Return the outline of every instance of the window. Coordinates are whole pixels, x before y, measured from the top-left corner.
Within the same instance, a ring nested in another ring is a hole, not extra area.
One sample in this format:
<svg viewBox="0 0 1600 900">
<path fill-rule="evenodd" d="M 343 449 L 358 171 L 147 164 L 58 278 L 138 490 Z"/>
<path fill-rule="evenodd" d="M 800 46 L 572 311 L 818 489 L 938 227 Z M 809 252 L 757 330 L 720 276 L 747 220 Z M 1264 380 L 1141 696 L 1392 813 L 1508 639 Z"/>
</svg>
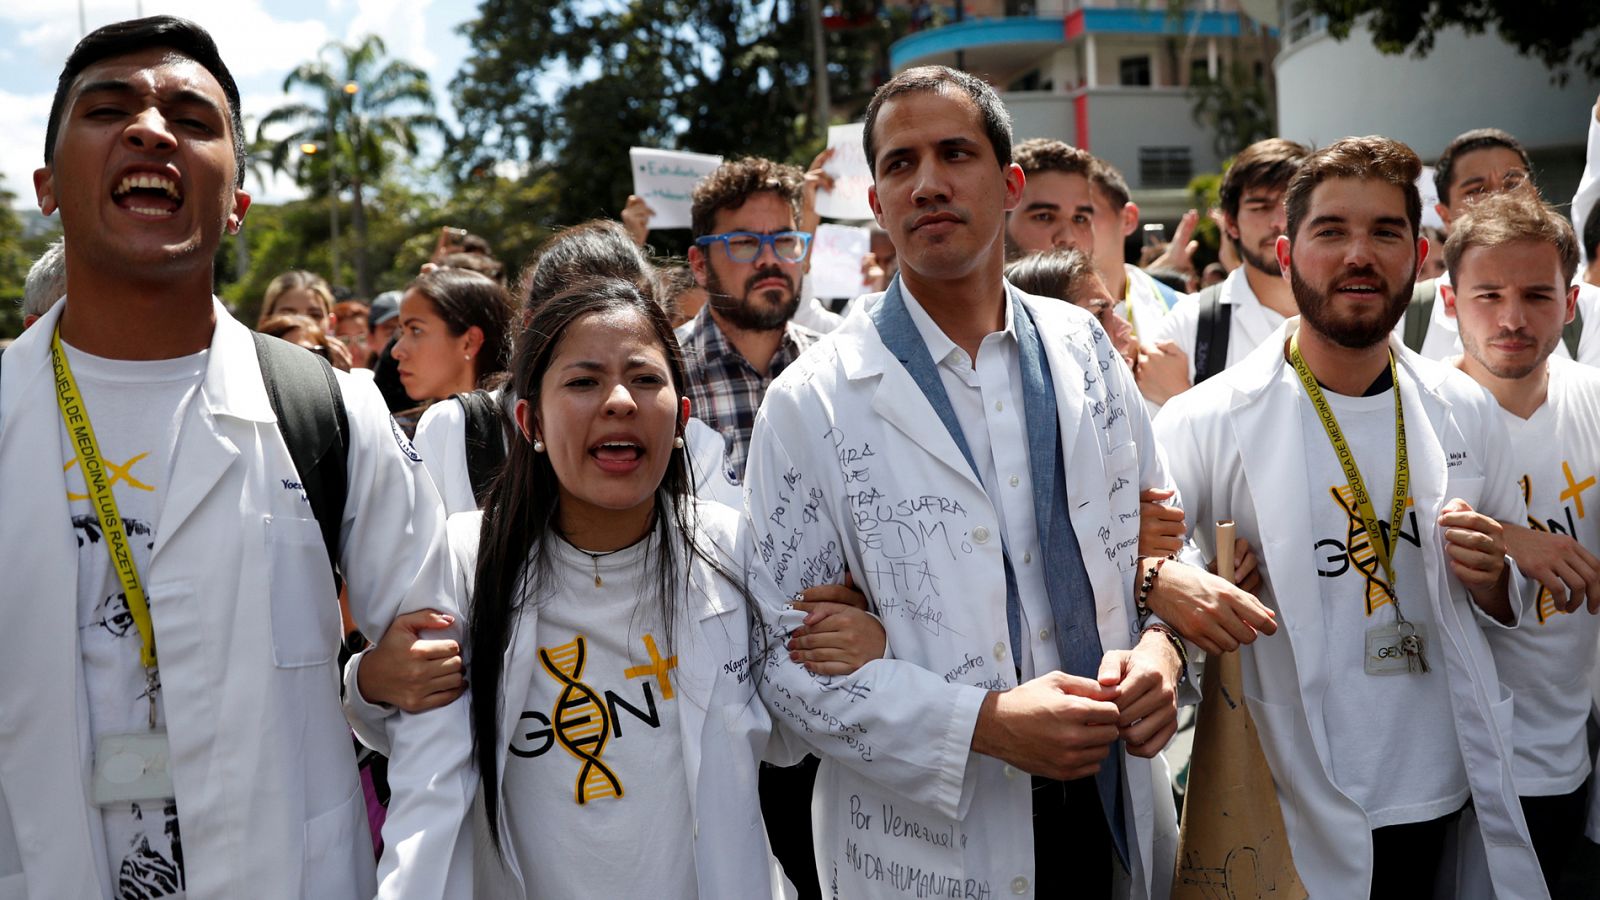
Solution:
<svg viewBox="0 0 1600 900">
<path fill-rule="evenodd" d="M 1119 83 L 1123 86 L 1151 86 L 1151 61 L 1148 54 L 1134 57 L 1125 57 L 1120 59 L 1120 76 Z"/>
<path fill-rule="evenodd" d="M 1024 75 L 1012 81 L 1007 87 L 1007 91 L 1012 92 L 1040 91 L 1041 78 L 1039 69 L 1033 69 Z"/>
<path fill-rule="evenodd" d="M 1163 188 L 1186 187 L 1193 176 L 1190 148 L 1178 146 L 1174 147 L 1140 147 L 1139 155 L 1140 186 L 1144 188 Z"/>
</svg>

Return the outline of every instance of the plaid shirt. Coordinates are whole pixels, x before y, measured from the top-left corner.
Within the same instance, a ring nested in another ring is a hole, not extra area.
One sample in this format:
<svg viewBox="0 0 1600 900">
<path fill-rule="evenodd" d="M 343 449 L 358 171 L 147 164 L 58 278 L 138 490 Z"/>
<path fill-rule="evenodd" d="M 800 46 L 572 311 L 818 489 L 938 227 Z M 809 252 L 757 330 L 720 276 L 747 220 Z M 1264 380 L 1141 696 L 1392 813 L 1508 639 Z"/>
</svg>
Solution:
<svg viewBox="0 0 1600 900">
<path fill-rule="evenodd" d="M 742 483 L 755 416 L 766 390 L 774 378 L 816 341 L 820 334 L 792 322 L 786 323 L 783 341 L 771 361 L 766 373 L 757 372 L 741 353 L 731 345 L 710 315 L 708 303 L 694 318 L 677 329 L 676 334 L 684 354 L 692 414 L 723 435 L 726 445 L 724 460 L 726 474 L 732 484 Z"/>
</svg>

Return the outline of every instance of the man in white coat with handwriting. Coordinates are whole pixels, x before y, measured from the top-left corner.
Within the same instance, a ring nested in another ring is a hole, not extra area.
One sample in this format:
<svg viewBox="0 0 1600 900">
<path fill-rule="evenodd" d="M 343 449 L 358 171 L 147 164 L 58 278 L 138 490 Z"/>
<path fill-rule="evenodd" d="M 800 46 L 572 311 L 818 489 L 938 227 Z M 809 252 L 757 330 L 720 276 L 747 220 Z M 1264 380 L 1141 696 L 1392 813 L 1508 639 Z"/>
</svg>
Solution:
<svg viewBox="0 0 1600 900">
<path fill-rule="evenodd" d="M 1259 560 L 1263 600 L 1276 607 L 1286 634 L 1242 650 L 1243 690 L 1268 760 L 1299 877 L 1312 897 L 1466 897 L 1486 890 L 1501 898 L 1547 897 L 1512 778 L 1512 701 L 1501 686 L 1486 634 L 1514 627 L 1529 596 L 1508 558 L 1499 520 L 1521 522 L 1526 516 L 1505 432 L 1491 396 L 1459 372 L 1411 353 L 1391 333 L 1408 302 L 1426 244 L 1419 236 L 1418 159 L 1408 147 L 1385 137 L 1346 138 L 1309 156 L 1286 191 L 1288 235 L 1279 239 L 1276 253 L 1302 313 L 1240 363 L 1166 405 L 1156 423 L 1201 551 L 1214 556 L 1210 523 L 1231 519 Z"/>
<path fill-rule="evenodd" d="M 1176 696 L 1185 669 L 1183 644 L 1166 626 L 1135 613 L 1135 592 L 1207 592 L 1247 606 L 1254 600 L 1198 569 L 1138 557 L 1139 491 L 1167 484 L 1135 382 L 1091 317 L 1068 304 L 1025 295 L 1003 282 L 1003 227 L 1021 195 L 1025 176 L 1010 160 L 1010 120 L 991 87 L 966 73 L 930 66 L 904 72 L 878 91 L 867 111 L 864 145 L 876 181 L 870 197 L 877 220 L 894 238 L 901 276 L 781 375 L 769 390 L 756 423 L 746 477 L 748 511 L 762 563 L 786 595 L 851 574 L 886 625 L 889 655 L 842 679 L 799 677 L 787 656 L 769 660 L 760 689 L 777 719 L 803 734 L 824 755 L 813 804 L 817 861 L 824 892 L 841 897 L 1165 897 L 1173 869 L 1174 817 L 1165 769 L 1157 755 L 1175 730 Z M 809 652 L 802 631 L 789 645 L 797 655 Z"/>
</svg>

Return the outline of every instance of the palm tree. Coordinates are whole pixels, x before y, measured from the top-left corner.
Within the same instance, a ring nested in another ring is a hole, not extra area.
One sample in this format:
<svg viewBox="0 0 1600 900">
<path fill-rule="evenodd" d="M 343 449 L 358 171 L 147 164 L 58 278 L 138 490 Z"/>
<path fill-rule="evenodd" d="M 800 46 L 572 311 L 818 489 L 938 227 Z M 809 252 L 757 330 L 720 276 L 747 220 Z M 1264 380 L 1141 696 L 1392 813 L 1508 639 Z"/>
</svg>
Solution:
<svg viewBox="0 0 1600 900">
<path fill-rule="evenodd" d="M 275 171 L 286 171 L 315 196 L 326 189 L 335 216 L 341 187 L 350 188 L 356 287 L 359 296 L 372 296 L 366 254 L 367 230 L 363 186 L 377 180 L 389 164 L 396 146 L 412 156 L 417 153 L 419 132 L 445 133 L 444 124 L 435 114 L 428 74 L 405 61 L 385 59 L 386 47 L 378 36 L 368 36 L 352 46 L 333 41 L 320 50 L 317 60 L 298 65 L 283 81 L 286 95 L 299 87 L 316 95 L 315 101 L 294 101 L 265 115 L 257 131 L 258 139 L 270 143 L 269 163 Z M 263 136 L 267 130 L 288 124 L 293 131 L 270 141 Z M 321 152 L 295 154 L 291 168 L 291 150 L 311 146 Z"/>
<path fill-rule="evenodd" d="M 267 181 L 273 170 L 270 161 L 274 143 L 260 137 L 258 132 L 258 137 L 247 146 L 245 180 L 241 187 L 257 196 L 266 188 Z M 250 263 L 247 229 L 249 220 L 247 216 L 246 222 L 241 224 L 240 230 L 234 235 L 234 278 L 245 279 Z"/>
</svg>

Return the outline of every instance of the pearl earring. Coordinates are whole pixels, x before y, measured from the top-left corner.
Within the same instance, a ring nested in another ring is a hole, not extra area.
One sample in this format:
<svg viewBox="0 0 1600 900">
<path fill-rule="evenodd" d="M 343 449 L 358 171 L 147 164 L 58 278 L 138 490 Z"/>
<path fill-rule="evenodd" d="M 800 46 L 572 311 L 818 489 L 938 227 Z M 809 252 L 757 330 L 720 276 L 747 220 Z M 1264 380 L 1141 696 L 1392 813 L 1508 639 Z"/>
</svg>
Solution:
<svg viewBox="0 0 1600 900">
<path fill-rule="evenodd" d="M 674 438 L 674 444 L 675 448 L 679 449 L 683 449 L 685 445 L 684 439 L 681 435 Z"/>
<path fill-rule="evenodd" d="M 545 445 L 541 440 L 535 439 L 533 442 L 533 450 L 537 453 L 543 453 L 545 450 Z"/>
</svg>

